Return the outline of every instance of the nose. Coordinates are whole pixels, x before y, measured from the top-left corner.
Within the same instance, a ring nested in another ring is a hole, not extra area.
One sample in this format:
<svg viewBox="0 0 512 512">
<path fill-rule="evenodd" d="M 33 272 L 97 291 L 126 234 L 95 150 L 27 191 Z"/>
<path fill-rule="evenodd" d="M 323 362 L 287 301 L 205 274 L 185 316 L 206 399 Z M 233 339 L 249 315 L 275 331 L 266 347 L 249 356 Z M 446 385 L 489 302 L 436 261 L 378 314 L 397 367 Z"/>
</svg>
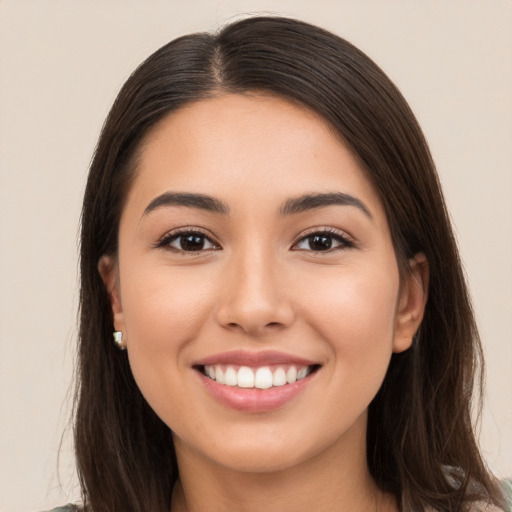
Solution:
<svg viewBox="0 0 512 512">
<path fill-rule="evenodd" d="M 239 330 L 254 337 L 260 337 L 271 332 L 285 328 L 293 322 L 294 316 L 293 306 L 287 289 L 284 269 L 280 268 L 275 257 L 262 251 L 255 251 L 253 246 L 251 253 L 235 256 L 226 263 L 227 267 L 222 285 L 224 289 L 216 311 L 218 323 L 225 328 L 233 330 Z"/>
</svg>

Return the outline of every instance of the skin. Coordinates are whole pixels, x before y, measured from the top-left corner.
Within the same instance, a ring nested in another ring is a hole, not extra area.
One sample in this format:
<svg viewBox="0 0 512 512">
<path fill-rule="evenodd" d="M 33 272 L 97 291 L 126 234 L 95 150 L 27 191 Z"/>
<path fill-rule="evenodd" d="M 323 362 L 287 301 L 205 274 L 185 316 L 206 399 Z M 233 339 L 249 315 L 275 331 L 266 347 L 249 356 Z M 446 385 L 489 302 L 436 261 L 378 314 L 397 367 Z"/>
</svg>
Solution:
<svg viewBox="0 0 512 512">
<path fill-rule="evenodd" d="M 129 191 L 121 218 L 118 255 L 101 259 L 98 267 L 110 295 L 115 327 L 123 331 L 133 375 L 149 404 L 173 431 L 181 477 L 173 496 L 172 511 L 271 511 L 398 510 L 393 499 L 377 490 L 367 470 L 365 447 L 367 408 L 383 381 L 392 353 L 406 350 L 421 321 L 426 300 L 428 272 L 424 256 L 420 254 L 410 261 L 410 276 L 401 282 L 386 217 L 380 201 L 358 160 L 316 113 L 270 96 L 230 94 L 196 102 L 169 115 L 149 132 L 142 147 L 135 181 Z M 271 349 L 317 362 L 320 366 L 301 393 L 283 406 L 263 414 L 234 410 L 211 397 L 192 364 L 210 355 L 241 349 L 252 352 Z M 285 201 L 309 193 L 348 193 L 364 204 L 370 215 L 353 205 L 331 205 L 284 216 L 279 211 Z M 207 194 L 229 206 L 228 215 L 186 206 L 162 206 L 144 214 L 153 199 L 168 191 Z M 161 238 L 181 227 L 207 234 L 204 251 L 180 251 L 180 238 L 158 248 Z M 314 251 L 306 236 L 329 228 L 333 248 Z"/>
</svg>

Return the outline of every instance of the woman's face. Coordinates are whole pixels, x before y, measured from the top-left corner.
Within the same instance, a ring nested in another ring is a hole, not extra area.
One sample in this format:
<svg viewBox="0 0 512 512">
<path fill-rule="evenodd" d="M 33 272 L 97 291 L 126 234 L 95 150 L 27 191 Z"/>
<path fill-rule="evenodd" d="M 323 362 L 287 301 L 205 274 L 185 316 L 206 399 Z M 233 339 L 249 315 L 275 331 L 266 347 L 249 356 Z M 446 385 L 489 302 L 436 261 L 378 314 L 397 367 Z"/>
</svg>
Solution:
<svg viewBox="0 0 512 512">
<path fill-rule="evenodd" d="M 136 178 L 129 192 L 121 218 L 118 259 L 103 258 L 99 268 L 111 296 L 115 327 L 123 332 L 133 376 L 149 404 L 174 433 L 178 457 L 197 457 L 227 468 L 246 471 L 271 471 L 296 465 L 324 453 L 364 454 L 367 407 L 382 383 L 392 353 L 407 349 L 422 317 L 424 298 L 419 266 L 413 263 L 413 278 L 401 284 L 384 208 L 358 161 L 318 115 L 283 100 L 261 95 L 224 95 L 191 104 L 168 116 L 149 133 L 142 147 Z"/>
</svg>

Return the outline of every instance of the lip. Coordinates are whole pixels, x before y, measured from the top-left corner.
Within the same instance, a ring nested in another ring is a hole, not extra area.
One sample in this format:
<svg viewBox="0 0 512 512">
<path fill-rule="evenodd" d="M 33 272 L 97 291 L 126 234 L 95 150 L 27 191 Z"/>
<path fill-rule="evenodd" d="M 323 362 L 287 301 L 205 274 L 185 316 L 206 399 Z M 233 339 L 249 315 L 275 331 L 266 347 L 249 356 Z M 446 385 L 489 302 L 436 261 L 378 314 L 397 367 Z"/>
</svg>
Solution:
<svg viewBox="0 0 512 512">
<path fill-rule="evenodd" d="M 262 413 L 274 411 L 286 405 L 305 391 L 318 372 L 314 371 L 304 378 L 293 383 L 269 388 L 270 389 L 242 388 L 221 384 L 205 375 L 200 369 L 206 365 L 232 365 L 253 367 L 279 365 L 314 366 L 318 369 L 322 366 L 316 362 L 281 352 L 271 351 L 250 352 L 246 351 L 232 351 L 210 356 L 195 362 L 193 366 L 197 375 L 208 394 L 221 404 L 235 410 L 252 413 Z"/>
<path fill-rule="evenodd" d="M 280 364 L 285 365 L 310 366 L 320 364 L 316 361 L 313 361 L 282 352 L 274 351 L 266 351 L 252 352 L 239 350 L 237 351 L 231 351 L 217 354 L 204 358 L 193 363 L 194 367 L 200 366 L 224 364 L 229 365 L 247 366 L 252 367 L 278 365 Z"/>
</svg>

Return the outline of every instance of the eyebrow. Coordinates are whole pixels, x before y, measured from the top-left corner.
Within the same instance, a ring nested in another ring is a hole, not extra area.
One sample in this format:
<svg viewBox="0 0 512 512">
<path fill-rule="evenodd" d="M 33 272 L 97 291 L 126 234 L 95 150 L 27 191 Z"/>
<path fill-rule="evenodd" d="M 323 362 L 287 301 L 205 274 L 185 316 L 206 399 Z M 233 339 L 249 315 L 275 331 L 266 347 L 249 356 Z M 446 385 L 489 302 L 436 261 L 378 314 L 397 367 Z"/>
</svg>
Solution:
<svg viewBox="0 0 512 512">
<path fill-rule="evenodd" d="M 280 208 L 280 214 L 283 216 L 288 216 L 304 212 L 309 210 L 322 208 L 334 205 L 350 206 L 355 207 L 362 211 L 369 219 L 373 220 L 373 216 L 367 206 L 361 201 L 355 197 L 349 194 L 338 192 L 332 192 L 330 193 L 317 193 L 307 194 L 286 200 Z M 207 195 L 194 193 L 184 193 L 166 192 L 153 199 L 144 211 L 142 218 L 158 208 L 170 206 L 182 206 L 196 208 L 215 213 L 224 214 L 229 214 L 229 206 L 220 200 Z"/>
<path fill-rule="evenodd" d="M 151 201 L 144 211 L 142 217 L 159 208 L 169 206 L 183 206 L 201 209 L 207 211 L 215 213 L 225 214 L 229 213 L 229 206 L 217 199 L 206 195 L 194 193 L 181 193 L 165 192 Z"/>
<path fill-rule="evenodd" d="M 373 220 L 373 217 L 368 207 L 360 200 L 349 194 L 337 192 L 331 193 L 320 193 L 308 194 L 294 198 L 288 199 L 282 206 L 280 210 L 281 215 L 286 216 L 300 213 L 309 210 L 327 207 L 333 205 L 351 206 L 357 208 L 363 212 L 369 219 Z"/>
</svg>

